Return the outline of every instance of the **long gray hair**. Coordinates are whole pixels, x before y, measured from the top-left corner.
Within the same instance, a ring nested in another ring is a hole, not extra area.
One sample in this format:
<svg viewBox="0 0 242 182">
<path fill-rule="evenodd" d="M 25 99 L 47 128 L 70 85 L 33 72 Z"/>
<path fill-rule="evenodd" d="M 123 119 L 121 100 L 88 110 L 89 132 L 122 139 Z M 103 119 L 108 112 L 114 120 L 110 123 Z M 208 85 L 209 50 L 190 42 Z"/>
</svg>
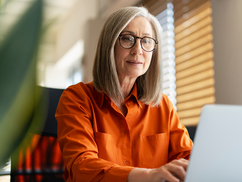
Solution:
<svg viewBox="0 0 242 182">
<path fill-rule="evenodd" d="M 162 95 L 162 81 L 161 54 L 161 36 L 162 30 L 160 25 L 158 21 L 154 16 L 150 14 L 146 8 L 142 7 L 126 7 L 115 12 L 107 19 L 104 25 L 100 35 L 98 43 L 94 62 L 93 71 L 93 80 L 94 86 L 98 91 L 107 93 L 114 102 L 123 102 L 124 98 L 121 89 L 116 68 L 114 51 L 114 47 L 118 37 L 124 28 L 128 25 L 130 21 L 136 17 L 144 17 L 150 22 L 153 29 L 154 34 L 155 38 L 159 42 L 154 51 L 152 57 L 150 65 L 146 73 L 138 77 L 136 81 L 137 85 L 137 89 L 138 95 L 139 100 L 148 105 L 148 104 L 152 103 L 152 106 L 159 106 L 161 101 Z"/>
</svg>

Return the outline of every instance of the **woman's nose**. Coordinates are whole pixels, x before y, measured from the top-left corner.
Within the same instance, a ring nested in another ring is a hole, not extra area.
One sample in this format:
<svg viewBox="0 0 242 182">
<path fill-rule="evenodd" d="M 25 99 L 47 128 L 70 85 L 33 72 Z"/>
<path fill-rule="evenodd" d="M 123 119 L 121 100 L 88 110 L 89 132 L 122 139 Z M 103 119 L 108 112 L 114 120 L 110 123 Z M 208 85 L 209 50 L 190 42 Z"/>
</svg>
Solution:
<svg viewBox="0 0 242 182">
<path fill-rule="evenodd" d="M 144 52 L 143 51 L 140 39 L 137 39 L 135 44 L 131 49 L 131 54 L 136 54 L 140 55 Z"/>
</svg>

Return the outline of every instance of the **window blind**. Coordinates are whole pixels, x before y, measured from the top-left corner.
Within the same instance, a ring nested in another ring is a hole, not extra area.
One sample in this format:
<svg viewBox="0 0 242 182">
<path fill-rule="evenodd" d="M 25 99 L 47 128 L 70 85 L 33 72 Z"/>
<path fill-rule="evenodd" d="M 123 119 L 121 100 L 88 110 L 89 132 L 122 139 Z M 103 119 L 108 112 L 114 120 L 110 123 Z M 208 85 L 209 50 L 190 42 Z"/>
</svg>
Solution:
<svg viewBox="0 0 242 182">
<path fill-rule="evenodd" d="M 173 104 L 173 105 L 176 110 L 176 87 L 175 80 L 176 82 L 175 71 L 175 62 L 174 33 L 173 4 L 166 0 L 150 0 L 152 1 L 147 1 L 142 4 L 149 10 L 149 12 L 156 16 L 163 30 L 162 41 L 163 42 L 160 42 L 162 46 L 162 59 L 161 57 L 163 71 L 162 69 L 163 79 L 163 93 L 167 95 Z"/>
<path fill-rule="evenodd" d="M 212 32 L 211 4 L 209 0 L 145 0 L 143 4 L 150 12 L 158 18 L 164 30 L 164 27 L 160 18 L 161 14 L 165 12 L 169 3 L 173 3 L 174 21 L 175 62 L 173 64 L 172 59 L 166 64 L 165 57 L 172 54 L 166 54 L 167 49 L 163 47 L 163 52 L 164 56 L 162 58 L 164 69 L 165 69 L 166 65 L 175 65 L 174 69 L 170 69 L 170 74 L 174 76 L 168 76 L 164 70 L 164 93 L 169 95 L 170 92 L 171 95 L 176 94 L 176 101 L 172 104 L 176 103 L 178 114 L 182 123 L 187 126 L 197 125 L 201 111 L 202 106 L 205 104 L 211 104 L 215 102 L 214 91 L 215 93 L 214 84 L 213 53 Z M 168 77 L 172 80 L 176 79 L 175 84 L 168 84 L 165 79 Z M 169 42 L 172 42 L 172 37 L 169 37 Z M 165 32 L 163 37 L 166 37 Z"/>
<path fill-rule="evenodd" d="M 211 6 L 209 1 L 201 0 L 186 0 L 188 1 L 180 0 L 173 0 L 174 9 L 175 29 L 174 28 L 175 38 L 175 49 L 176 75 L 177 110 L 180 120 L 185 126 L 193 125 L 197 125 L 203 104 L 211 104 L 215 102 L 214 91 L 215 93 L 214 84 L 213 53 L 212 34 L 212 29 Z"/>
</svg>

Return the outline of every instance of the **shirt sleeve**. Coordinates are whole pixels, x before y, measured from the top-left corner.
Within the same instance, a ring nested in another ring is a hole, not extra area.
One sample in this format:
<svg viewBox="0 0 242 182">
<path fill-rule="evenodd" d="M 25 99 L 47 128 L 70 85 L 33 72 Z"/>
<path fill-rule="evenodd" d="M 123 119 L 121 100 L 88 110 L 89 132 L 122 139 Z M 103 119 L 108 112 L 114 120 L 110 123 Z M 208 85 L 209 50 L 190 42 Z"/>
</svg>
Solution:
<svg viewBox="0 0 242 182">
<path fill-rule="evenodd" d="M 168 162 L 169 162 L 175 159 L 184 158 L 189 160 L 190 155 L 193 145 L 193 143 L 186 128 L 183 124 L 181 124 L 178 116 L 177 113 L 169 99 L 165 96 L 164 97 L 165 101 L 168 106 L 170 114 L 169 117 L 171 118 L 169 119 L 170 125 L 170 132 L 169 151 Z"/>
<path fill-rule="evenodd" d="M 96 144 L 91 121 L 93 116 L 90 111 L 91 108 L 90 99 L 86 96 L 84 91 L 78 90 L 71 87 L 65 90 L 60 99 L 56 112 L 56 118 L 58 122 L 58 139 L 59 143 L 63 156 L 65 164 L 65 177 L 67 181 L 110 181 L 123 182 L 127 182 L 127 177 L 133 167 L 124 166 L 120 166 L 116 164 L 102 159 L 98 157 L 98 149 Z"/>
</svg>

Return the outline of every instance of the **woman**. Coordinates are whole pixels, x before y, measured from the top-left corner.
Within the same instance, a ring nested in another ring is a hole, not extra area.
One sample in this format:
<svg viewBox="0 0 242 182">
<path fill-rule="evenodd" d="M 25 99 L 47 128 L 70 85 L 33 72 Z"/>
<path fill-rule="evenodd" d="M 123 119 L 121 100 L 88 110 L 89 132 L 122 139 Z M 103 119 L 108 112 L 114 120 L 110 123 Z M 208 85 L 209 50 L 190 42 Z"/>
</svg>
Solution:
<svg viewBox="0 0 242 182">
<path fill-rule="evenodd" d="M 147 181 L 152 182 L 166 180 L 173 182 L 177 181 L 184 180 L 189 157 L 192 146 L 192 142 L 184 126 L 180 124 L 177 114 L 167 96 L 162 95 L 161 82 L 161 66 L 160 62 L 161 52 L 160 37 L 161 29 L 159 24 L 155 17 L 148 13 L 146 9 L 142 7 L 128 7 L 120 10 L 112 14 L 107 20 L 104 26 L 99 39 L 93 70 L 93 82 L 86 84 L 81 83 L 71 86 L 65 90 L 60 99 L 56 113 L 56 117 L 58 122 L 58 136 L 60 147 L 63 153 L 64 160 L 66 164 L 65 169 L 65 177 L 67 181 L 118 181 L 122 182 L 126 181 L 130 182 L 135 181 Z"/>
</svg>

